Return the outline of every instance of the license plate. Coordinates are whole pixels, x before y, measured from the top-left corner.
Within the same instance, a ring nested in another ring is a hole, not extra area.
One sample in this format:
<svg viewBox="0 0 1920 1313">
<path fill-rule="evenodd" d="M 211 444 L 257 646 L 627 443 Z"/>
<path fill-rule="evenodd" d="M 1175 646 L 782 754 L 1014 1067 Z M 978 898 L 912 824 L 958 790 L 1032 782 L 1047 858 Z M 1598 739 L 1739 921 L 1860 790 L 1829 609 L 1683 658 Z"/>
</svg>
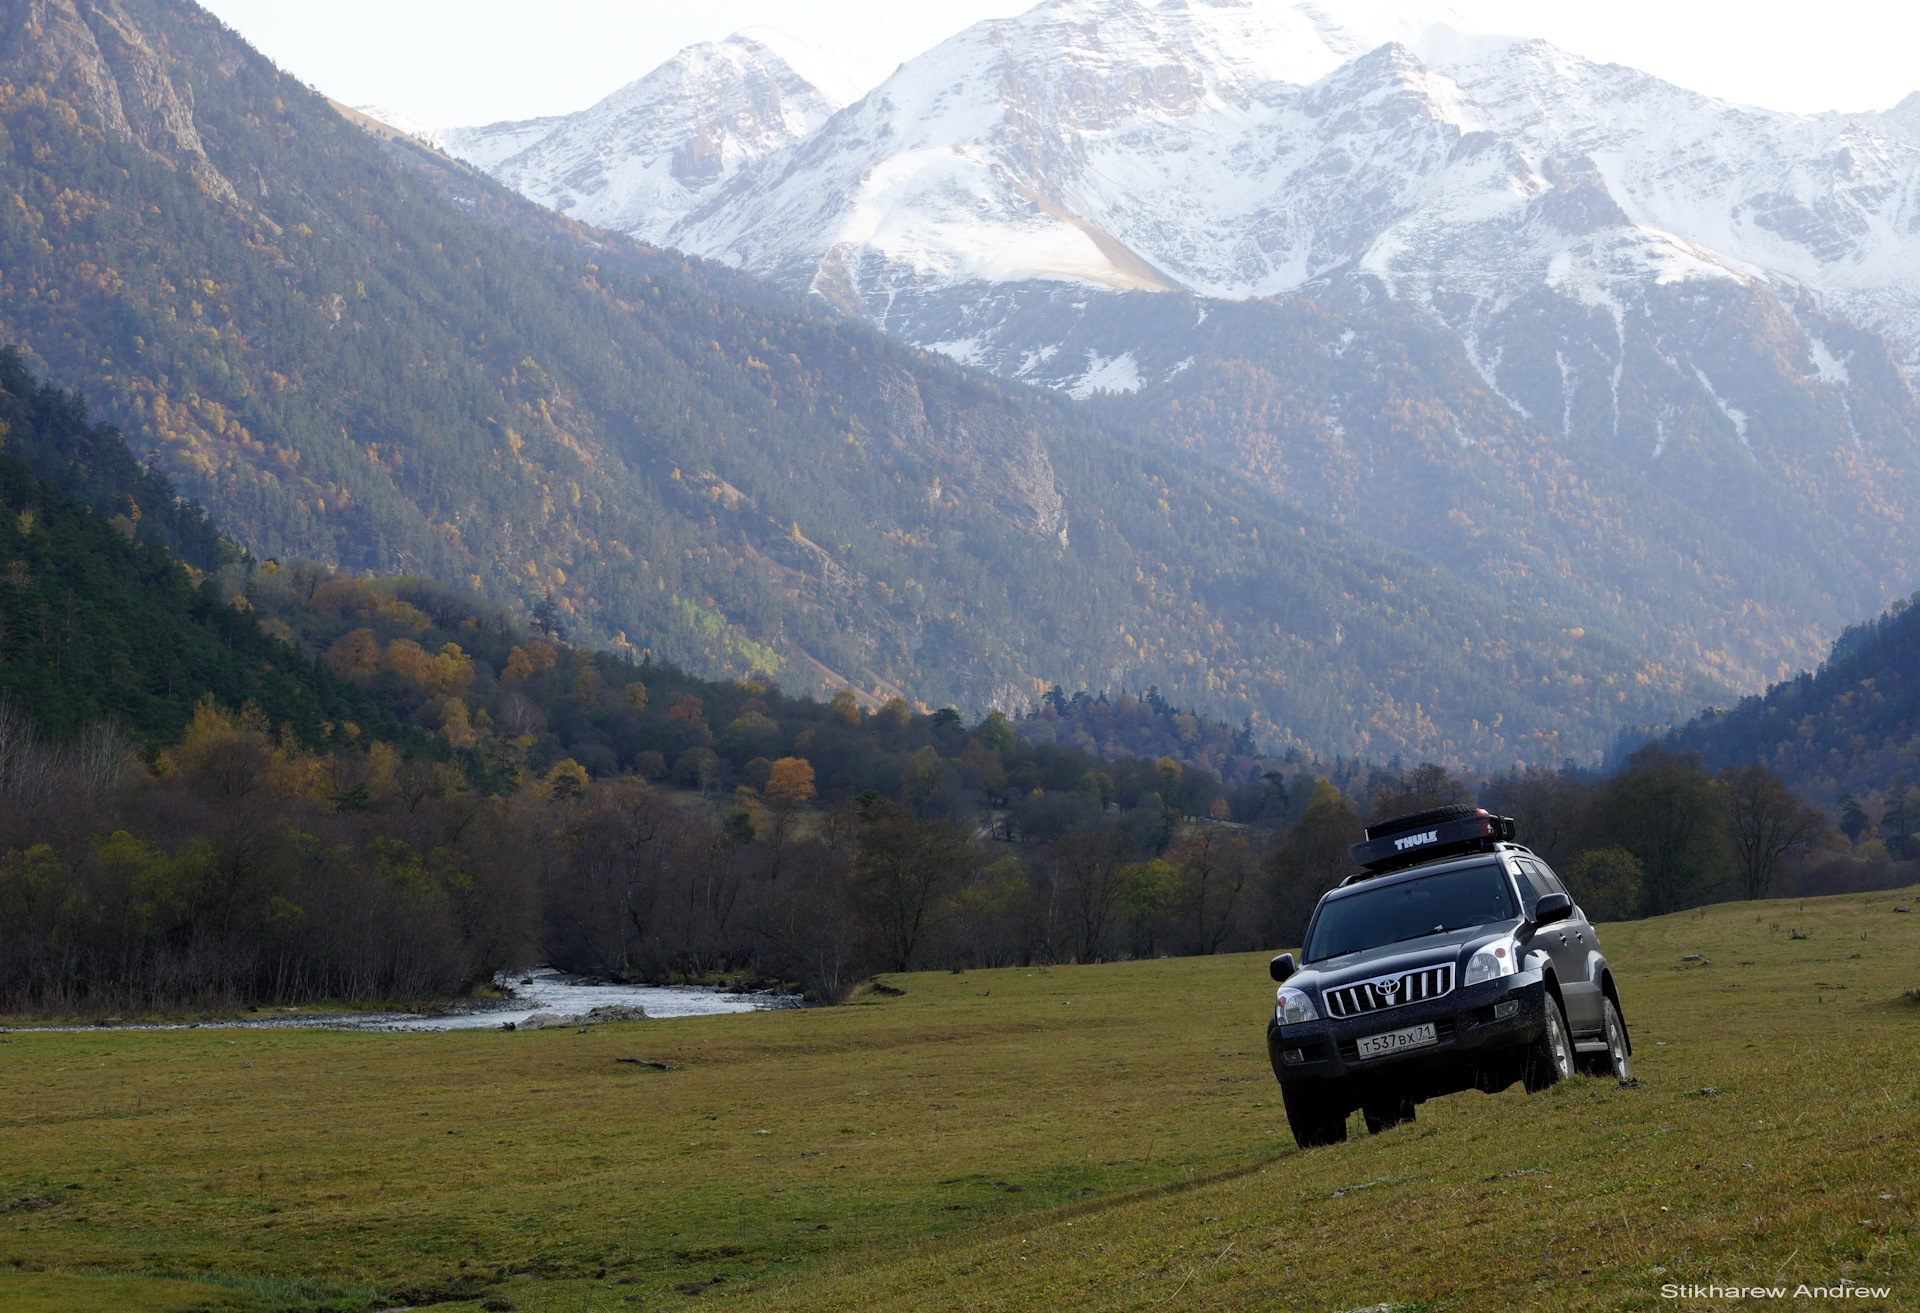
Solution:
<svg viewBox="0 0 1920 1313">
<path fill-rule="evenodd" d="M 1428 1023 L 1380 1034 L 1358 1038 L 1356 1042 L 1359 1058 L 1370 1058 L 1433 1045 L 1438 1042 L 1434 1023 Z"/>
</svg>

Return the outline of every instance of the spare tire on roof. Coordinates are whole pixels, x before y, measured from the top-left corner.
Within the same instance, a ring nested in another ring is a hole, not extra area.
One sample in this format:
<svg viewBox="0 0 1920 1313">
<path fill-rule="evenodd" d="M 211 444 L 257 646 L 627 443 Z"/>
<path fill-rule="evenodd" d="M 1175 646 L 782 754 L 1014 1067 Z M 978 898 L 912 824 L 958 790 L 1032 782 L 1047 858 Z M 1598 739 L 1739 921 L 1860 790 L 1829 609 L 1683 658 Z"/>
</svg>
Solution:
<svg viewBox="0 0 1920 1313">
<path fill-rule="evenodd" d="M 1483 809 L 1467 804 L 1450 804 L 1382 821 L 1365 828 L 1366 840 L 1371 841 L 1434 825 L 1442 822 L 1486 814 Z"/>
</svg>

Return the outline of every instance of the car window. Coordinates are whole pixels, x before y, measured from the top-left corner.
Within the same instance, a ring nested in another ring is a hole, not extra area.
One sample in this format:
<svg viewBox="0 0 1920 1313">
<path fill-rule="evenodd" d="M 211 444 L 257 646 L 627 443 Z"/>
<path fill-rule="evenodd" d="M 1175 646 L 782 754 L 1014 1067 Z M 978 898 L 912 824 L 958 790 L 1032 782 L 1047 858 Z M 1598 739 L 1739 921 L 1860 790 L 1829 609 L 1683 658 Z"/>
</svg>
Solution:
<svg viewBox="0 0 1920 1313">
<path fill-rule="evenodd" d="M 1305 961 L 1318 961 L 1437 933 L 1511 919 L 1518 914 L 1510 882 L 1502 865 L 1488 862 L 1377 887 L 1360 886 L 1357 892 L 1323 903 L 1304 953 Z"/>
<path fill-rule="evenodd" d="M 1538 873 L 1539 878 L 1544 881 L 1545 887 L 1548 892 L 1564 893 L 1568 892 L 1555 873 L 1542 861 L 1535 859 L 1533 863 Z"/>
<path fill-rule="evenodd" d="M 1529 858 L 1517 857 L 1513 859 L 1524 878 L 1523 892 L 1528 893 L 1526 900 L 1529 910 L 1540 897 L 1552 892 L 1558 892 L 1557 884 L 1538 863 Z"/>
</svg>

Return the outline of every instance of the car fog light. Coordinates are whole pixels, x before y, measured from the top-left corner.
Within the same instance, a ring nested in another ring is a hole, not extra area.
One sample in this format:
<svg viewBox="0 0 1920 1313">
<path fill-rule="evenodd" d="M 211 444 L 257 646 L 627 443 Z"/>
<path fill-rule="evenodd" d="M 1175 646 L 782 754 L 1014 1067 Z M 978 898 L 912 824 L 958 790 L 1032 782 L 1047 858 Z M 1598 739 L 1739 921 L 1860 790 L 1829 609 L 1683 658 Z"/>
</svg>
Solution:
<svg viewBox="0 0 1920 1313">
<path fill-rule="evenodd" d="M 1493 1015 L 1496 1020 L 1503 1020 L 1511 1017 L 1517 1013 L 1519 1006 L 1519 1000 L 1506 1000 L 1496 1005 Z"/>
<path fill-rule="evenodd" d="M 1282 1051 L 1282 1057 L 1284 1062 L 1291 1064 L 1297 1064 L 1304 1062 L 1304 1053 L 1299 1047 Z"/>
</svg>

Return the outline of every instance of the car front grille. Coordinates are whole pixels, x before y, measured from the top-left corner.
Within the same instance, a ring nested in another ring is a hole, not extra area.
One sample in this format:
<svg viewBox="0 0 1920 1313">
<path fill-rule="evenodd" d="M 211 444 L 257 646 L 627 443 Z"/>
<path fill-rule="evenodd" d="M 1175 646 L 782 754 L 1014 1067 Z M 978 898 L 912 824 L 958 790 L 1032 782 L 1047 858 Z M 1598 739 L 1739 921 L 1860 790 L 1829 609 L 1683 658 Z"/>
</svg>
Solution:
<svg viewBox="0 0 1920 1313">
<path fill-rule="evenodd" d="M 1335 1018 L 1345 1018 L 1384 1010 L 1443 996 L 1453 989 L 1454 965 L 1449 963 L 1410 972 L 1382 977 L 1324 991 L 1324 997 L 1329 1015 Z"/>
</svg>

